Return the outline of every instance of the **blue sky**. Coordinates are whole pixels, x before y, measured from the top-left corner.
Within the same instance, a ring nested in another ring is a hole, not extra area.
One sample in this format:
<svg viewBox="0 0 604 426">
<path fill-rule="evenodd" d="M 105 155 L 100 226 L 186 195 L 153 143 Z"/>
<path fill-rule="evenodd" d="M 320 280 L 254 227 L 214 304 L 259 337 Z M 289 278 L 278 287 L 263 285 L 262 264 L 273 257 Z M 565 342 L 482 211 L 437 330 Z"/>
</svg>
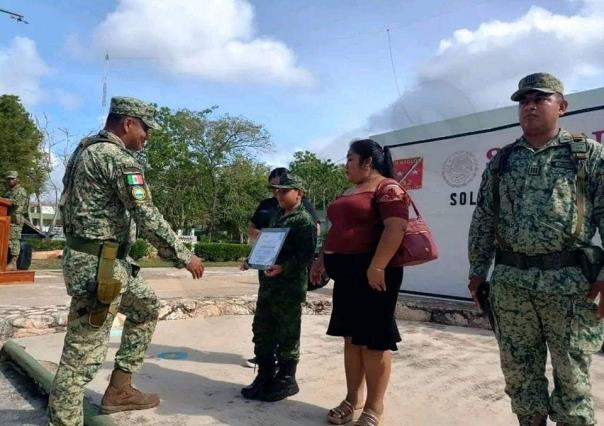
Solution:
<svg viewBox="0 0 604 426">
<path fill-rule="evenodd" d="M 284 165 L 296 149 L 308 149 L 335 160 L 342 159 L 351 138 L 510 104 L 509 96 L 521 76 L 540 70 L 556 73 L 565 81 L 568 92 L 604 86 L 604 30 L 604 0 L 399 0 L 336 0 L 322 1 L 280 0 L 188 0 L 48 1 L 0 0 L 0 8 L 24 14 L 30 25 L 21 24 L 0 14 L 0 93 L 17 93 L 37 118 L 47 117 L 49 130 L 68 129 L 76 139 L 99 128 L 104 111 L 101 102 L 105 50 L 109 52 L 108 96 L 130 95 L 173 108 L 201 109 L 218 104 L 221 112 L 246 117 L 265 126 L 271 134 L 276 150 L 260 157 L 271 165 Z M 391 36 L 393 58 L 401 97 L 396 90 L 388 47 L 387 28 Z"/>
</svg>

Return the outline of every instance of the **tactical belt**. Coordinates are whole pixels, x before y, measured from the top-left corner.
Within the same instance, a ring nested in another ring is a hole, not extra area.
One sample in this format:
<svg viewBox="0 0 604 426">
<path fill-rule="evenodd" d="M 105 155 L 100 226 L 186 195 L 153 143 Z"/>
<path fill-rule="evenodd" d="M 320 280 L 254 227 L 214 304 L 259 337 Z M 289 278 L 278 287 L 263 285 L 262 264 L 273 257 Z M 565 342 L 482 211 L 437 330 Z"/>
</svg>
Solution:
<svg viewBox="0 0 604 426">
<path fill-rule="evenodd" d="M 524 269 L 535 268 L 543 270 L 559 269 L 563 267 L 576 266 L 580 266 L 580 254 L 576 251 L 563 251 L 546 254 L 536 255 L 527 255 L 527 254 L 501 250 L 497 249 L 495 257 L 495 264 L 499 264 Z"/>
<path fill-rule="evenodd" d="M 93 255 L 98 257 L 100 254 L 103 241 L 86 239 L 78 237 L 68 234 L 66 234 L 66 246 L 76 251 L 77 251 Z M 121 259 L 125 259 L 129 253 L 130 245 L 126 243 L 119 244 L 119 246 L 116 258 Z"/>
</svg>

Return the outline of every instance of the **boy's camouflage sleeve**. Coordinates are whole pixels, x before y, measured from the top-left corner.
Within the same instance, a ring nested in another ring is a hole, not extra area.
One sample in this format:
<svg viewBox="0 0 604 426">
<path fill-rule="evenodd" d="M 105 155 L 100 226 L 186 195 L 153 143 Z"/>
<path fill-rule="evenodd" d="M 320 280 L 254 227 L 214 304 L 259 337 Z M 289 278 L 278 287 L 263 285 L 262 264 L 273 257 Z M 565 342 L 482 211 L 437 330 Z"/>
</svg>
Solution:
<svg viewBox="0 0 604 426">
<path fill-rule="evenodd" d="M 492 162 L 488 164 L 483 173 L 476 205 L 469 230 L 468 243 L 468 254 L 470 266 L 469 277 L 476 276 L 486 278 L 490 266 L 494 256 L 495 244 L 495 221 L 493 207 L 493 195 L 492 191 L 493 179 L 493 172 L 491 166 Z M 497 156 L 491 161 L 497 161 Z"/>
<path fill-rule="evenodd" d="M 141 168 L 134 165 L 126 165 L 121 168 L 121 176 L 117 177 L 118 194 L 123 204 L 130 212 L 142 237 L 146 239 L 158 249 L 158 254 L 162 257 L 173 261 L 177 267 L 182 267 L 189 263 L 192 253 L 179 241 L 178 237 L 169 224 L 154 205 Z"/>
<path fill-rule="evenodd" d="M 290 246 L 294 248 L 292 255 L 285 260 L 281 262 L 280 266 L 282 266 L 284 276 L 294 271 L 305 270 L 311 262 L 314 256 L 316 241 L 316 228 L 314 224 L 308 221 L 303 226 L 290 228 L 291 235 L 288 235 L 288 239 L 291 238 Z"/>
</svg>

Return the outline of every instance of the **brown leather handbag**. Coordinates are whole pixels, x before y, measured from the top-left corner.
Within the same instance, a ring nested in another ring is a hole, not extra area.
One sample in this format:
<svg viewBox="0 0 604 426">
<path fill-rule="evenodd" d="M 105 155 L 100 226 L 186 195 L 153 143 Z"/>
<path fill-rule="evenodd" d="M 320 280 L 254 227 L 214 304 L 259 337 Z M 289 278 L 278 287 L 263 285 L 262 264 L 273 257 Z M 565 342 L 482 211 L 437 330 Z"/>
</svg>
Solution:
<svg viewBox="0 0 604 426">
<path fill-rule="evenodd" d="M 403 266 L 410 266 L 422 264 L 434 260 L 438 258 L 438 249 L 427 224 L 421 216 L 414 202 L 410 196 L 411 204 L 416 216 L 415 218 L 409 218 L 408 224 L 401 245 L 397 252 L 402 254 L 402 262 Z"/>
<path fill-rule="evenodd" d="M 399 266 L 410 266 L 419 265 L 434 260 L 438 258 L 438 249 L 427 224 L 422 217 L 418 209 L 413 200 L 406 190 L 399 184 L 401 188 L 408 196 L 415 214 L 414 218 L 409 217 L 407 228 L 400 246 L 394 256 L 392 262 Z M 385 179 L 376 187 L 376 193 L 378 191 Z M 397 181 L 388 179 L 392 183 Z"/>
</svg>

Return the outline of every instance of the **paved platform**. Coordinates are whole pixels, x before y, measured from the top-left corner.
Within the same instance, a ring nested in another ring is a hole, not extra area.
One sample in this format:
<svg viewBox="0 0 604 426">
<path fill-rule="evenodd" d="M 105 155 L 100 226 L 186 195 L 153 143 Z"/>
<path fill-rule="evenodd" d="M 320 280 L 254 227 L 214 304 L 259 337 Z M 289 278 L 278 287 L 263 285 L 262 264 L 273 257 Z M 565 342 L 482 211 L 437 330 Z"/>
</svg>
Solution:
<svg viewBox="0 0 604 426">
<path fill-rule="evenodd" d="M 308 315 L 303 317 L 302 356 L 298 374 L 301 392 L 286 400 L 275 403 L 248 401 L 240 397 L 240 388 L 254 380 L 254 369 L 244 367 L 244 360 L 252 354 L 251 333 L 251 316 L 242 315 L 159 322 L 145 365 L 134 381 L 144 390 L 160 392 L 163 402 L 157 409 L 128 413 L 118 413 L 111 417 L 120 425 L 231 425 L 235 426 L 318 425 L 325 424 L 326 411 L 345 396 L 345 386 L 341 339 L 324 335 L 329 317 Z M 384 425 L 395 426 L 485 426 L 506 426 L 515 424 L 504 388 L 495 339 L 490 331 L 424 323 L 399 321 L 403 341 L 395 354 L 391 382 L 386 400 L 386 415 Z M 56 363 L 59 359 L 63 337 L 63 333 L 18 339 L 35 358 Z M 119 329 L 114 329 L 111 337 L 109 355 L 97 377 L 89 386 L 88 395 L 94 403 L 99 403 L 112 367 L 112 357 L 119 343 Z M 593 389 L 600 420 L 604 419 L 604 357 L 596 354 L 592 368 Z"/>
<path fill-rule="evenodd" d="M 233 296 L 256 295 L 258 283 L 256 271 L 241 271 L 235 267 L 214 267 L 207 268 L 201 280 L 193 280 L 189 272 L 183 269 L 169 268 L 142 268 L 141 273 L 160 298 L 172 298 L 176 297 L 191 298 L 217 296 Z M 0 308 L 17 307 L 38 307 L 42 306 L 68 304 L 70 298 L 66 293 L 62 271 L 52 271 L 43 270 L 36 271 L 35 284 L 0 285 Z"/>
</svg>

